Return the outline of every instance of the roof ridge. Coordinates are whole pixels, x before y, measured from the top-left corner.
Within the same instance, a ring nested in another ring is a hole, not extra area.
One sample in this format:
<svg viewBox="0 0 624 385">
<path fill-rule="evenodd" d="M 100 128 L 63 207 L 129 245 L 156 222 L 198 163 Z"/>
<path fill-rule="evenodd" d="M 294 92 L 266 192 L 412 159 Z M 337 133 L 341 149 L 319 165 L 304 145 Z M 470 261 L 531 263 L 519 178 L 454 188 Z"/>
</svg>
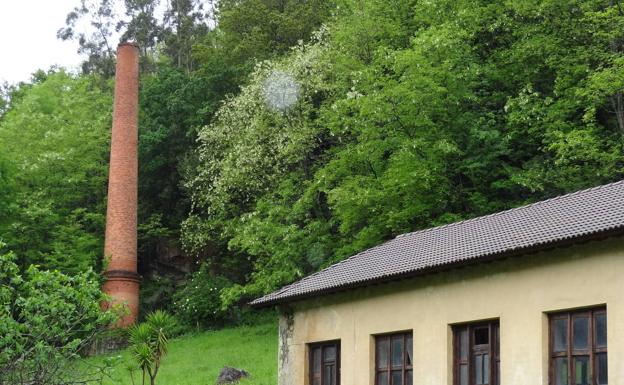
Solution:
<svg viewBox="0 0 624 385">
<path fill-rule="evenodd" d="M 480 220 L 487 218 L 499 216 L 511 212 L 519 211 L 551 202 L 563 199 L 568 197 L 606 188 L 611 187 L 614 185 L 624 184 L 624 180 L 620 180 L 618 181 L 609 183 L 604 185 L 596 186 L 589 188 L 575 191 L 543 200 L 520 206 L 480 216 L 446 224 L 397 235 L 393 239 L 401 238 L 406 236 L 424 233 L 442 229 Z"/>
<path fill-rule="evenodd" d="M 497 212 L 446 224 L 406 233 L 400 234 L 373 247 L 363 250 L 340 261 L 330 265 L 321 270 L 317 271 L 294 282 L 287 286 L 290 286 L 318 275 L 329 269 L 361 256 L 366 253 L 381 247 L 394 240 L 413 235 L 420 234 L 455 226 L 480 220 L 491 217 L 495 217 L 500 215 L 518 211 L 565 198 L 583 193 L 610 187 L 617 184 L 624 184 L 624 180 L 620 180 L 603 185 L 596 186 L 589 188 L 575 191 L 543 200 Z"/>
</svg>

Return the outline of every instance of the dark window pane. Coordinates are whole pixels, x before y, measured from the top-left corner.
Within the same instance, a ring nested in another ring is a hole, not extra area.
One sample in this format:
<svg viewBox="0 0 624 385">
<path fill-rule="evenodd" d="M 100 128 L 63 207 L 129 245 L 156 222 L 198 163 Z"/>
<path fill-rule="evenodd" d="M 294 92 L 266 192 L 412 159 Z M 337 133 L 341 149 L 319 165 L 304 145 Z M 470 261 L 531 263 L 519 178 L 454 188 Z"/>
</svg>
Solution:
<svg viewBox="0 0 624 385">
<path fill-rule="evenodd" d="M 310 385 L 337 385 L 338 380 L 339 366 L 338 358 L 340 353 L 340 345 L 334 342 L 310 346 L 310 356 L 309 381 Z"/>
<path fill-rule="evenodd" d="M 323 369 L 323 384 L 326 385 L 336 385 L 336 373 L 335 366 L 333 365 L 325 365 Z"/>
<path fill-rule="evenodd" d="M 567 332 L 568 324 L 567 319 L 561 318 L 553 320 L 553 324 L 554 344 L 553 348 L 554 352 L 563 352 L 567 351 Z"/>
<path fill-rule="evenodd" d="M 555 385 L 568 385 L 568 362 L 567 358 L 561 357 L 555 359 L 555 375 L 554 373 L 555 381 Z"/>
<path fill-rule="evenodd" d="M 387 368 L 389 359 L 389 351 L 390 347 L 389 338 L 379 338 L 377 341 L 377 368 Z"/>
<path fill-rule="evenodd" d="M 313 373 L 320 374 L 321 370 L 321 348 L 314 348 L 313 351 Z"/>
<path fill-rule="evenodd" d="M 608 373 L 607 360 L 607 353 L 596 354 L 596 367 L 595 369 L 597 373 L 597 381 L 598 385 L 608 385 L 607 377 Z"/>
<path fill-rule="evenodd" d="M 491 367 L 498 364 L 498 355 L 496 352 L 498 344 L 498 322 L 492 322 L 487 324 L 481 324 L 475 327 L 471 326 L 454 328 L 454 341 L 456 345 L 454 348 L 455 356 L 454 376 L 456 377 L 454 383 L 458 385 L 498 385 L 499 383 L 496 379 L 496 371 Z"/>
<path fill-rule="evenodd" d="M 324 362 L 328 362 L 335 361 L 336 357 L 336 347 L 334 346 L 328 346 L 324 348 Z"/>
<path fill-rule="evenodd" d="M 379 372 L 377 375 L 377 385 L 389 385 L 388 380 L 388 372 Z"/>
<path fill-rule="evenodd" d="M 405 385 L 413 385 L 413 375 L 412 370 L 408 370 L 407 372 L 406 370 L 405 381 Z"/>
<path fill-rule="evenodd" d="M 402 334 L 401 336 L 396 336 L 392 338 L 392 367 L 402 367 L 403 365 L 404 338 Z"/>
<path fill-rule="evenodd" d="M 495 369 L 496 371 L 496 376 L 497 380 L 496 384 L 499 385 L 500 385 L 500 362 L 498 361 L 497 360 Z"/>
<path fill-rule="evenodd" d="M 408 335 L 406 339 L 406 350 L 407 352 L 406 363 L 408 366 L 412 366 L 413 360 L 413 342 L 412 335 Z"/>
<path fill-rule="evenodd" d="M 475 374 L 475 384 L 479 385 L 484 383 L 483 382 L 483 356 L 481 355 L 476 355 L 474 358 L 474 367 L 473 371 Z"/>
<path fill-rule="evenodd" d="M 459 375 L 460 377 L 460 382 L 459 380 L 460 385 L 468 385 L 468 365 L 467 365 L 463 364 L 465 365 L 460 365 Z"/>
<path fill-rule="evenodd" d="M 483 328 L 478 328 L 474 330 L 474 344 L 477 345 L 485 345 L 489 344 L 489 330 L 488 326 Z"/>
<path fill-rule="evenodd" d="M 596 347 L 607 347 L 607 319 L 606 314 L 602 313 L 596 315 L 595 320 L 595 328 L 596 330 L 595 335 L 596 343 Z"/>
<path fill-rule="evenodd" d="M 578 356 L 574 358 L 574 376 L 575 380 L 574 385 L 590 385 L 589 360 L 589 356 Z"/>
<path fill-rule="evenodd" d="M 485 354 L 483 357 L 483 384 L 489 384 L 489 380 L 490 365 L 489 354 Z"/>
<path fill-rule="evenodd" d="M 392 381 L 391 385 L 403 385 L 403 372 L 400 370 L 396 371 L 392 371 Z"/>
<path fill-rule="evenodd" d="M 459 339 L 460 347 L 460 357 L 463 361 L 464 360 L 468 358 L 469 342 L 468 329 L 464 329 L 460 331 Z"/>
<path fill-rule="evenodd" d="M 574 316 L 573 319 L 573 349 L 578 350 L 584 350 L 588 348 L 589 334 L 589 316 Z"/>
</svg>

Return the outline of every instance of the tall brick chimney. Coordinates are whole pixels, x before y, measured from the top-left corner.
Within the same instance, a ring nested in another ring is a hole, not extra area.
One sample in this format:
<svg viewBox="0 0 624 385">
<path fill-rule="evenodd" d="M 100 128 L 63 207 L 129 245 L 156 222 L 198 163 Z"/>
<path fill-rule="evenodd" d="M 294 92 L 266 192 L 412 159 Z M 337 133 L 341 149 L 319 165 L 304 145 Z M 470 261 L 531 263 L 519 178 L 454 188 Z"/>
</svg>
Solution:
<svg viewBox="0 0 624 385">
<path fill-rule="evenodd" d="M 139 295 L 139 277 L 137 273 L 137 222 L 138 166 L 137 148 L 138 140 L 138 46 L 133 43 L 122 43 L 118 46 L 117 57 L 110 162 L 104 255 L 106 260 L 105 282 L 102 290 L 112 297 L 112 304 L 125 303 L 129 311 L 118 323 L 117 327 L 127 327 L 135 323 L 138 315 Z"/>
</svg>

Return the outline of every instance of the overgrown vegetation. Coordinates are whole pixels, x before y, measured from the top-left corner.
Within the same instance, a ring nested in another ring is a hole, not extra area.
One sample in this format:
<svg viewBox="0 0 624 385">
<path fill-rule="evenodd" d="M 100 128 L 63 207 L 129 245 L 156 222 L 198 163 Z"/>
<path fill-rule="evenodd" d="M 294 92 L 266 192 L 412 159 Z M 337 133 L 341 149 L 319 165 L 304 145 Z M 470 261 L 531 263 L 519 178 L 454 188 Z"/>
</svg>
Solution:
<svg viewBox="0 0 624 385">
<path fill-rule="evenodd" d="M 185 180 L 194 200 L 191 216 L 185 221 L 183 237 L 187 248 L 196 253 L 215 244 L 220 252 L 211 254 L 207 261 L 214 270 L 230 274 L 231 266 L 244 267 L 246 275 L 221 295 L 225 307 L 255 297 L 398 234 L 492 212 L 621 178 L 623 131 L 618 117 L 623 107 L 619 100 L 623 88 L 621 24 L 624 20 L 619 6 L 608 2 L 563 0 L 498 2 L 482 1 L 343 1 L 339 2 L 336 16 L 312 42 L 295 46 L 287 56 L 258 65 L 239 95 L 226 100 L 211 123 L 199 131 L 199 162 Z M 268 108 L 262 91 L 272 72 L 290 73 L 300 85 L 300 102 L 286 112 Z"/>
<path fill-rule="evenodd" d="M 0 237 L 18 257 L 18 264 L 24 269 L 35 263 L 49 269 L 59 269 L 68 273 L 77 273 L 101 266 L 103 241 L 108 155 L 112 106 L 111 87 L 90 76 L 78 77 L 59 71 L 47 73 L 38 72 L 32 84 L 24 86 L 14 95 L 10 109 L 0 122 L 0 179 L 3 183 L 0 191 Z"/>
<path fill-rule="evenodd" d="M 113 322 L 117 319 L 117 314 L 111 310 L 104 313 L 99 304 L 105 299 L 100 290 L 100 279 L 90 270 L 70 276 L 54 271 L 43 271 L 32 265 L 23 274 L 16 263 L 18 259 L 13 253 L 0 254 L 0 384 L 13 385 L 47 384 L 54 385 L 87 384 L 98 384 L 107 374 L 107 364 L 93 365 L 86 371 L 79 371 L 82 354 L 87 350 L 92 342 Z"/>
<path fill-rule="evenodd" d="M 87 57 L 81 75 L 69 75 L 60 70 L 37 73 L 29 84 L 1 87 L 0 98 L 0 237 L 17 253 L 22 271 L 32 264 L 73 273 L 99 267 L 102 242 L 114 44 L 111 33 L 117 25 L 123 37 L 137 40 L 142 48 L 140 106 L 140 268 L 146 288 L 152 288 L 143 309 L 166 309 L 190 327 L 213 328 L 239 320 L 246 301 L 398 234 L 480 215 L 623 178 L 624 119 L 624 16 L 620 2 L 607 0 L 429 1 L 399 0 L 224 0 L 217 3 L 195 0 L 125 1 L 120 16 L 113 0 L 85 0 L 69 17 L 58 37 L 76 40 Z M 80 35 L 75 27 L 80 19 L 90 22 L 93 34 Z M 287 108 L 276 108 L 268 103 L 296 98 Z"/>
</svg>

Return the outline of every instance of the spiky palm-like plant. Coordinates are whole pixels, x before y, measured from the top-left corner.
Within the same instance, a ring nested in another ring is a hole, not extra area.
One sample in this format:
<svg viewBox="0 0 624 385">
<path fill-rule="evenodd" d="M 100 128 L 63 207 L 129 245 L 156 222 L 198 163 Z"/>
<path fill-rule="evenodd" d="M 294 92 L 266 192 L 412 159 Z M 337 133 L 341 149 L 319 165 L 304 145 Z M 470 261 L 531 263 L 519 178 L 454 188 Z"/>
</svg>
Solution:
<svg viewBox="0 0 624 385">
<path fill-rule="evenodd" d="M 139 368 L 142 372 L 142 384 L 145 385 L 146 373 L 150 380 L 150 385 L 155 385 L 155 380 L 159 370 L 162 358 L 166 355 L 168 347 L 168 340 L 167 336 L 175 326 L 176 322 L 174 317 L 165 312 L 158 310 L 148 315 L 145 322 L 132 327 L 128 330 L 130 349 L 133 356 Z"/>
</svg>

